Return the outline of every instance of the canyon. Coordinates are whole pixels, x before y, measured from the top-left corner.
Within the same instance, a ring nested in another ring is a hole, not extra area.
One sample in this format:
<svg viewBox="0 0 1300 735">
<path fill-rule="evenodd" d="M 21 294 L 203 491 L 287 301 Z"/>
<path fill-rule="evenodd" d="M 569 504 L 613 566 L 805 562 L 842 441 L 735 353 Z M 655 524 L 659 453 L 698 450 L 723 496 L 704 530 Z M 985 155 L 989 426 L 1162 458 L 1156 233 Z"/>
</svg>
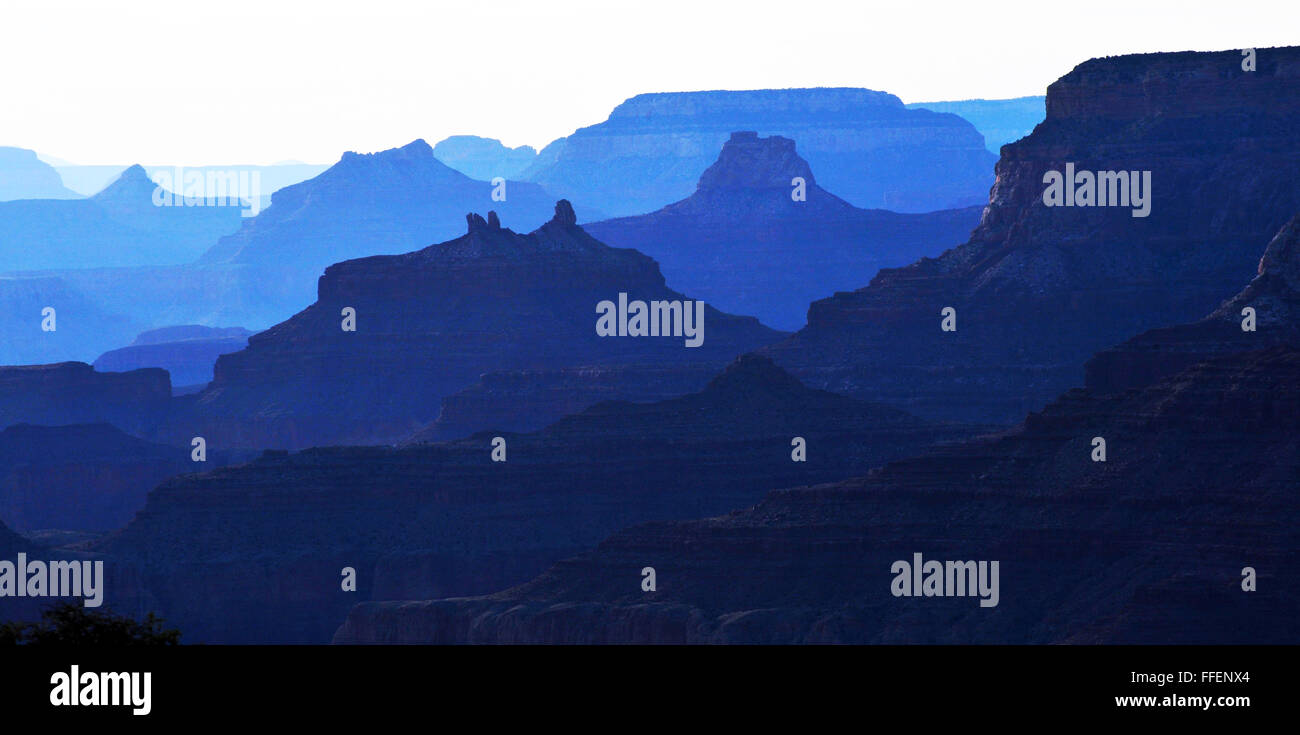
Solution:
<svg viewBox="0 0 1300 735">
<path fill-rule="evenodd" d="M 195 642 L 326 642 L 354 603 L 362 600 L 480 594 L 523 582 L 555 562 L 585 550 L 610 533 L 644 520 L 689 518 L 749 505 L 774 486 L 849 477 L 939 441 L 969 437 L 978 427 L 932 424 L 892 409 L 806 388 L 765 358 L 744 355 L 695 393 L 654 403 L 603 402 L 531 434 L 481 434 L 451 442 L 390 447 L 338 447 L 267 453 L 249 464 L 168 480 L 151 492 L 146 505 L 126 527 L 84 547 L 136 572 L 140 587 L 117 592 L 127 601 L 143 591 Z M 340 569 L 356 570 L 356 592 L 340 589 Z M 805 445 L 803 461 L 793 461 L 796 437 Z M 499 444 L 504 461 L 492 460 Z"/>
<path fill-rule="evenodd" d="M 936 257 L 881 271 L 865 287 L 813 302 L 806 328 L 764 352 L 810 385 L 888 403 L 928 418 L 1010 424 L 1085 380 L 1085 363 L 1093 354 L 1146 331 L 1199 319 L 1239 291 L 1252 276 L 1269 241 L 1300 208 L 1300 185 L 1287 173 L 1300 163 L 1300 48 L 1261 49 L 1258 72 L 1242 72 L 1238 52 L 1143 54 L 1086 61 L 1047 88 L 1046 119 L 1027 137 L 1003 146 L 988 204 L 968 241 Z M 1152 171 L 1151 215 L 1135 219 L 1127 208 L 1048 208 L 1042 204 L 1044 174 L 1071 161 L 1082 169 Z M 957 331 L 942 332 L 940 311 L 951 306 L 957 314 Z"/>
<path fill-rule="evenodd" d="M 687 197 L 733 131 L 756 131 L 762 135 L 777 135 L 799 141 L 803 153 L 826 187 L 855 206 L 903 212 L 922 212 L 981 204 L 986 199 L 996 156 L 985 149 L 983 137 L 969 122 L 953 114 L 906 108 L 895 95 L 861 88 L 818 88 L 640 94 L 618 105 L 605 121 L 581 129 L 546 146 L 521 177 L 544 186 L 552 194 L 572 199 L 616 217 L 650 212 Z"/>
<path fill-rule="evenodd" d="M 857 287 L 870 280 L 882 267 L 900 267 L 925 256 L 935 256 L 964 241 L 979 222 L 981 207 L 912 214 L 859 209 L 821 187 L 811 167 L 796 150 L 798 140 L 743 131 L 732 133 L 689 197 L 649 214 L 590 223 L 583 227 L 595 237 L 616 247 L 631 247 L 656 259 L 670 283 L 721 309 L 756 316 L 766 324 L 791 331 L 803 327 L 810 302 Z"/>
</svg>

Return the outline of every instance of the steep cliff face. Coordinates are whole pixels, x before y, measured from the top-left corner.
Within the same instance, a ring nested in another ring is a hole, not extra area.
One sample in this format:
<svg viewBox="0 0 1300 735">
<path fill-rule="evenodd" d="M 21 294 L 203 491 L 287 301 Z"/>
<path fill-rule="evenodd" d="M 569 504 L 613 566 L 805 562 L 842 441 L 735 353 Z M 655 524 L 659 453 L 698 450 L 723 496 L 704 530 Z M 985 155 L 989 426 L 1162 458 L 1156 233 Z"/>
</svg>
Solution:
<svg viewBox="0 0 1300 735">
<path fill-rule="evenodd" d="M 780 135 L 799 141 L 804 156 L 821 178 L 824 186 L 855 205 L 904 212 L 928 211 L 979 204 L 987 194 L 994 157 L 983 147 L 983 138 L 968 122 L 954 115 L 905 108 L 897 97 L 870 89 L 805 89 L 691 92 L 637 95 L 618 106 L 605 122 L 581 129 L 544 150 L 525 177 L 546 187 L 549 192 L 584 202 L 616 217 L 649 212 L 690 195 L 696 182 L 734 130 L 754 130 L 764 135 Z"/>
<path fill-rule="evenodd" d="M 822 188 L 807 162 L 796 151 L 796 141 L 776 136 L 761 138 L 753 132 L 736 132 L 728 139 L 716 161 L 702 175 L 692 196 L 649 214 L 594 223 L 584 226 L 592 235 L 614 246 L 634 248 L 656 259 L 671 283 L 723 309 L 757 316 L 761 321 L 785 330 L 803 327 L 809 303 L 842 290 L 851 290 L 868 281 L 880 268 L 902 266 L 924 256 L 936 255 L 966 239 L 979 220 L 980 207 L 921 214 L 899 214 L 884 210 L 861 210 Z M 796 191 L 795 179 L 804 181 Z"/>
<path fill-rule="evenodd" d="M 1239 52 L 1152 54 L 1087 61 L 1048 88 L 1046 120 L 1027 137 L 1003 148 L 988 206 L 970 241 L 935 258 L 879 273 L 866 288 L 813 303 L 806 328 L 768 354 L 813 385 L 900 405 L 925 416 L 1010 422 L 1083 379 L 1083 363 L 1093 353 L 1154 327 L 1187 322 L 1210 312 L 1249 279 L 1268 240 L 1300 207 L 1300 184 L 1288 173 L 1300 163 L 1300 48 L 1260 49 L 1258 72 L 1241 72 Z M 1045 206 L 1045 173 L 1065 171 L 1068 163 L 1077 170 L 1151 172 L 1148 216 L 1134 217 L 1135 207 Z M 941 309 L 956 309 L 956 332 L 941 332 Z"/>
<path fill-rule="evenodd" d="M 81 197 L 77 193 L 65 187 L 59 173 L 51 166 L 38 158 L 34 151 L 12 147 L 0 147 L 0 202 L 15 200 L 48 199 L 75 199 Z"/>
<path fill-rule="evenodd" d="M 699 393 L 659 403 L 606 402 L 533 434 L 505 434 L 504 462 L 492 461 L 492 435 L 481 434 L 462 441 L 397 449 L 374 447 L 313 449 L 286 455 L 272 453 L 251 464 L 168 481 L 150 494 L 147 505 L 125 529 L 94 547 L 137 570 L 162 612 L 196 640 L 236 642 L 322 642 L 328 640 L 351 606 L 361 600 L 482 594 L 525 581 L 556 561 L 588 549 L 611 532 L 645 520 L 700 517 L 751 504 L 774 485 L 845 478 L 939 440 L 968 436 L 970 428 L 931 425 L 898 411 L 806 388 L 762 357 L 742 357 Z M 357 571 L 357 592 L 342 592 L 340 572 L 346 566 Z M 792 461 L 792 441 L 797 435 L 806 441 L 806 461 Z"/>
<path fill-rule="evenodd" d="M 378 602 L 358 605 L 338 632 L 335 642 L 652 643 L 1297 643 L 1294 616 L 1299 607 L 1300 505 L 1294 490 L 1300 469 L 1295 433 L 1300 426 L 1300 352 L 1292 346 L 1220 357 L 1139 391 L 1109 396 L 1072 391 L 1007 434 L 953 445 L 893 463 L 856 480 L 772 492 L 757 506 L 706 520 L 643 524 L 614 535 L 590 553 L 566 560 L 525 585 L 485 597 L 414 602 Z M 925 561 L 998 561 L 997 599 L 939 583 L 937 594 L 895 595 L 899 559 L 912 564 L 918 552 Z M 1106 462 L 1092 461 L 1097 436 L 1107 440 Z M 1245 566 L 1257 573 L 1257 591 L 1243 591 Z M 644 567 L 656 570 L 656 590 L 642 589 Z"/>
<path fill-rule="evenodd" d="M 86 363 L 67 363 L 0 368 L 0 428 L 21 423 L 51 425 L 86 423 L 109 423 L 130 433 L 139 435 L 152 433 L 166 416 L 171 396 L 169 376 L 164 370 L 153 368 L 120 373 L 99 373 Z"/>
<path fill-rule="evenodd" d="M 22 424 L 0 430 L 0 520 L 21 532 L 42 529 L 106 531 L 123 527 L 144 504 L 147 492 L 168 477 L 198 470 L 202 465 L 192 462 L 189 448 L 169 447 L 136 439 L 105 423 L 47 427 Z"/>
<path fill-rule="evenodd" d="M 701 344 L 691 347 L 682 331 L 675 336 L 598 336 L 598 303 L 619 301 L 684 301 L 679 316 L 691 305 L 690 298 L 668 288 L 654 261 L 635 251 L 609 248 L 579 228 L 570 203 L 561 200 L 551 221 L 526 236 L 502 227 L 495 214 L 470 216 L 467 235 L 405 255 L 364 258 L 331 266 L 320 280 L 318 301 L 293 318 L 251 338 L 247 349 L 218 358 L 213 383 L 196 397 L 184 430 L 217 438 L 225 446 L 300 447 L 333 443 L 386 443 L 399 441 L 437 417 L 441 398 L 476 383 L 480 375 L 490 370 L 547 369 L 589 365 L 659 365 L 709 363 L 716 365 L 784 336 L 749 317 L 734 317 L 705 306 Z M 344 330 L 345 309 L 354 309 L 355 331 Z"/>
<path fill-rule="evenodd" d="M 1248 286 L 1209 315 L 1197 322 L 1151 330 L 1096 355 L 1085 364 L 1087 388 L 1097 392 L 1116 392 L 1149 384 L 1213 357 L 1286 344 L 1300 344 L 1300 215 L 1289 221 L 1270 242 L 1259 264 L 1258 274 Z"/>
</svg>

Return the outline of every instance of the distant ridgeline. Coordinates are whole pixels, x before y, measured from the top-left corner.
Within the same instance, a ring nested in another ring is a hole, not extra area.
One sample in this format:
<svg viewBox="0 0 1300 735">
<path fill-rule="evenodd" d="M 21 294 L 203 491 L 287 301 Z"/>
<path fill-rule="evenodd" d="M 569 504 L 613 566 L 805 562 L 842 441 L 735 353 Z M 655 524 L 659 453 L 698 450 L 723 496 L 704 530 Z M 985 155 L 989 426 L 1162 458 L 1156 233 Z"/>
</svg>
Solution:
<svg viewBox="0 0 1300 735">
<path fill-rule="evenodd" d="M 523 584 L 480 596 L 360 603 L 335 635 L 335 643 L 1053 644 L 1298 643 L 1300 502 L 1294 487 L 1300 462 L 1300 332 L 1300 186 L 1292 175 L 1300 159 L 1300 48 L 1258 49 L 1258 66 L 1245 69 L 1239 52 L 1130 55 L 1086 62 L 1048 88 L 1046 120 L 1024 139 L 1004 147 L 990 203 L 969 242 L 932 259 L 880 273 L 866 288 L 815 303 L 801 332 L 763 351 L 819 386 L 914 407 L 930 416 L 1019 416 L 1016 427 L 996 434 L 935 447 L 844 482 L 798 482 L 727 514 L 687 521 L 658 520 L 631 526 Z M 1047 206 L 1044 189 L 1068 166 L 1077 172 L 1140 172 L 1144 218 L 1130 206 Z"/>
<path fill-rule="evenodd" d="M 1002 146 L 1027 136 L 1045 118 L 1045 96 L 1029 96 L 1009 99 L 976 99 L 957 101 L 906 103 L 908 109 L 922 109 L 955 114 L 970 122 L 983 135 L 987 148 L 994 153 L 999 153 Z"/>
<path fill-rule="evenodd" d="M 80 194 L 65 187 L 59 173 L 52 167 L 39 159 L 34 151 L 20 148 L 0 146 L 0 202 L 27 199 L 73 199 L 80 198 Z"/>
<path fill-rule="evenodd" d="M 530 434 L 486 433 L 450 443 L 379 447 L 322 447 L 289 454 L 274 452 L 248 465 L 172 479 L 150 494 L 147 506 L 121 531 L 94 545 L 94 551 L 138 570 L 162 614 L 183 629 L 191 642 L 327 643 L 351 606 L 361 601 L 488 593 L 523 582 L 551 564 L 589 549 L 612 532 L 643 521 L 707 516 L 750 505 L 771 487 L 849 477 L 938 441 L 969 436 L 970 427 L 937 426 L 892 409 L 806 388 L 766 359 L 749 355 L 733 361 L 696 393 L 653 403 L 603 402 Z M 260 584 L 246 585 L 250 564 L 259 569 Z M 460 247 L 489 245 L 459 240 Z"/>
<path fill-rule="evenodd" d="M 251 332 L 238 327 L 226 328 L 214 328 L 197 325 L 183 325 L 150 330 L 139 335 L 130 345 L 106 352 L 92 363 L 97 372 L 126 372 L 143 368 L 158 367 L 167 370 L 170 376 L 172 389 L 192 392 L 212 381 L 214 364 L 220 355 L 237 351 L 246 346 Z"/>
<path fill-rule="evenodd" d="M 292 318 L 250 338 L 247 349 L 218 357 L 213 382 L 179 409 L 176 432 L 193 431 L 224 445 L 290 447 L 343 443 L 386 443 L 400 440 L 438 417 L 442 398 L 474 384 L 487 370 L 558 369 L 581 366 L 710 365 L 716 370 L 738 355 L 785 337 L 750 317 L 728 315 L 669 288 L 654 261 L 638 251 L 608 247 L 583 231 L 569 202 L 560 200 L 550 220 L 526 236 L 503 227 L 497 215 L 469 215 L 466 235 L 407 254 L 354 259 L 330 266 L 320 279 L 318 300 Z M 686 311 L 704 318 L 690 327 L 699 344 L 688 346 L 682 333 L 639 339 L 623 336 L 603 337 L 598 328 L 601 302 L 620 300 L 677 304 L 675 332 L 684 332 Z"/>
<path fill-rule="evenodd" d="M 471 138 L 344 157 L 321 175 L 277 192 L 269 209 L 219 239 L 195 262 L 144 267 L 72 268 L 0 276 L 0 352 L 43 364 L 0 367 L 0 552 L 27 545 L 10 527 L 50 539 L 61 555 L 103 555 L 110 604 L 160 611 L 196 642 L 485 643 L 1297 643 L 1300 535 L 1300 326 L 1300 47 L 1211 53 L 1143 54 L 1086 61 L 1051 85 L 1033 132 L 1003 145 L 994 170 L 977 128 L 952 114 L 907 108 L 891 95 L 853 88 L 643 95 L 537 154 Z M 91 214 L 151 207 L 142 170 L 133 169 L 93 200 L 0 203 L 49 226 L 84 227 Z M 482 172 L 513 166 L 520 178 L 472 179 L 438 159 Z M 55 357 L 93 348 L 108 373 Z M 582 211 L 621 215 L 579 226 Z"/>
<path fill-rule="evenodd" d="M 670 283 L 722 309 L 756 316 L 765 323 L 785 330 L 803 327 L 810 302 L 867 284 L 881 267 L 898 267 L 924 256 L 935 256 L 966 239 L 979 221 L 981 207 L 917 214 L 859 209 L 821 187 L 809 164 L 796 151 L 803 143 L 778 136 L 763 138 L 752 132 L 734 132 L 725 143 L 716 161 L 702 173 L 693 195 L 650 214 L 608 220 L 584 225 L 594 236 L 614 246 L 634 248 L 657 259 Z"/>
<path fill-rule="evenodd" d="M 922 212 L 981 204 L 986 200 L 996 156 L 985 148 L 982 136 L 969 122 L 955 115 L 905 107 L 897 97 L 883 92 L 854 88 L 796 89 L 662 93 L 637 95 L 618 106 L 605 121 L 582 129 L 545 147 L 522 177 L 542 185 L 553 194 L 587 204 L 613 216 L 642 214 L 688 197 L 733 131 L 752 130 L 761 135 L 779 135 L 798 141 L 802 155 L 817 173 L 822 186 L 856 206 L 904 212 Z"/>
<path fill-rule="evenodd" d="M 512 181 L 478 182 L 440 163 L 423 140 L 375 154 L 346 153 L 339 162 L 313 179 L 275 191 L 270 208 L 241 222 L 241 207 L 156 206 L 155 186 L 138 166 L 127 171 L 117 183 L 89 201 L 0 203 L 0 214 L 9 206 L 31 221 L 32 232 L 5 229 L 15 240 L 5 252 L 28 259 L 11 267 L 41 267 L 42 273 L 9 274 L 0 280 L 0 364 L 48 363 L 63 360 L 87 361 L 130 342 L 140 331 L 179 324 L 241 324 L 257 330 L 282 321 L 313 302 L 318 278 L 329 265 L 351 258 L 408 252 L 454 236 L 462 228 L 466 211 L 495 209 L 521 226 L 536 227 L 548 219 L 555 200 L 534 184 Z M 29 318 L 49 305 L 60 314 L 58 331 L 43 334 Z M 168 256 L 140 252 L 150 241 L 138 229 L 156 221 Z M 200 234 L 182 236 L 175 223 L 187 223 Z M 101 209 L 120 218 L 122 226 L 106 221 Z M 47 241 L 47 249 L 34 250 L 25 243 Z M 87 243 L 103 245 L 92 249 L 100 255 L 86 255 Z M 219 228 L 199 226 L 215 220 L 226 223 Z M 113 245 L 114 232 L 130 243 Z M 55 257 L 64 242 L 67 258 Z M 56 234 L 67 230 L 66 243 Z M 101 265 L 140 267 L 90 268 Z"/>
<path fill-rule="evenodd" d="M 0 202 L 0 271 L 43 270 L 183 264 L 195 260 L 218 239 L 237 230 L 241 221 L 240 206 L 204 207 L 156 206 L 155 201 L 158 188 L 141 167 L 133 166 L 97 195 L 87 199 L 41 199 Z"/>
<path fill-rule="evenodd" d="M 346 153 L 338 163 L 308 180 L 281 187 L 284 182 L 316 172 L 311 166 L 235 167 L 225 174 L 258 173 L 271 197 L 236 207 L 155 206 L 156 189 L 139 166 L 122 173 L 119 181 L 89 200 L 0 202 L 12 242 L 4 248 L 0 271 L 41 271 L 0 276 L 0 365 L 90 360 L 128 343 L 140 331 L 177 324 L 242 325 L 257 331 L 282 321 L 313 302 L 316 282 L 327 266 L 352 258 L 409 252 L 455 236 L 465 212 L 493 210 L 521 232 L 546 222 L 557 192 L 573 202 L 580 222 L 651 211 L 687 197 L 735 130 L 792 136 L 826 188 L 856 205 L 912 212 L 982 204 L 992 180 L 993 161 L 972 125 L 951 114 L 906 109 L 893 95 L 861 89 L 810 89 L 641 95 L 620 105 L 605 122 L 578 131 L 538 152 L 471 136 L 453 136 L 434 149 L 422 141 L 374 154 Z M 807 300 L 857 285 L 848 278 L 868 278 L 876 268 L 936 252 L 959 240 L 969 215 L 942 216 L 932 239 L 928 224 L 880 215 L 867 216 L 855 225 L 880 236 L 840 281 L 790 294 L 765 317 L 790 329 L 802 325 Z M 805 225 L 776 222 L 785 215 L 776 212 L 749 228 L 770 227 L 774 243 L 790 242 Z M 62 315 L 58 332 L 36 333 L 28 316 L 49 306 Z M 164 168 L 184 197 L 186 176 L 219 174 L 209 167 L 177 173 Z M 849 232 L 834 218 L 820 230 L 805 228 L 811 241 L 840 229 L 838 243 Z M 767 284 L 756 282 L 734 309 L 758 302 Z M 240 222 L 239 212 L 263 207 L 258 216 Z M 32 154 L 27 162 L 58 178 Z"/>
</svg>

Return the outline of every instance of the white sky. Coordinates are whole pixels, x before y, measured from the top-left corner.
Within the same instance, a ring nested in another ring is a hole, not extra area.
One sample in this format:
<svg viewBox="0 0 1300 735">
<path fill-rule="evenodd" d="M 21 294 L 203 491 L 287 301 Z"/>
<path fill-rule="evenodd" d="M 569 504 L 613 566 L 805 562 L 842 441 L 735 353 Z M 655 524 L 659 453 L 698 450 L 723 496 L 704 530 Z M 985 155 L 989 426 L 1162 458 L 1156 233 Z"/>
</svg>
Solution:
<svg viewBox="0 0 1300 735">
<path fill-rule="evenodd" d="M 708 0 L 474 0 L 459 2 L 288 0 L 4 0 L 0 10 L 0 145 L 17 145 L 81 164 L 266 164 L 288 159 L 331 164 L 344 150 L 371 151 L 463 133 L 499 138 L 510 145 L 542 145 L 579 127 L 602 121 L 618 102 L 641 92 L 815 86 L 858 86 L 888 91 L 908 102 L 1042 94 L 1047 84 L 1088 58 L 1122 53 L 1278 46 L 1300 43 L 1300 0 L 1085 1 L 989 2 L 806 0 L 719 2 Z"/>
</svg>

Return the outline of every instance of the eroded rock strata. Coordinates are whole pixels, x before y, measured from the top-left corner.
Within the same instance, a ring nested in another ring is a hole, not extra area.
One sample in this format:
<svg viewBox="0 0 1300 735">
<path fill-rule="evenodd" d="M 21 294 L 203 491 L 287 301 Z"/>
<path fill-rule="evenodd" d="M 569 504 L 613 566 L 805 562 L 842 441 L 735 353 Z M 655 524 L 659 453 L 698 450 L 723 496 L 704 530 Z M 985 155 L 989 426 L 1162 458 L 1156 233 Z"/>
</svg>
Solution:
<svg viewBox="0 0 1300 735">
<path fill-rule="evenodd" d="M 954 445 L 887 465 L 861 479 L 776 491 L 751 508 L 704 520 L 646 523 L 613 535 L 592 552 L 560 562 L 528 584 L 485 597 L 359 604 L 334 638 L 345 643 L 1297 643 L 1294 616 L 1300 608 L 1300 506 L 1294 489 L 1300 476 L 1300 348 L 1289 346 L 1232 355 L 1200 364 L 1146 388 L 1107 397 L 1073 390 L 1005 435 Z M 975 596 L 894 596 L 892 565 L 919 553 L 932 560 L 1000 561 L 998 605 L 983 608 Z M 648 566 L 656 570 L 657 590 L 643 592 L 641 571 Z M 1093 462 L 1094 437 L 1105 437 L 1107 461 Z M 1242 591 L 1246 566 L 1258 573 L 1256 592 Z"/>
<path fill-rule="evenodd" d="M 669 283 L 726 311 L 749 314 L 774 327 L 793 330 L 803 326 L 810 302 L 867 283 L 881 267 L 898 267 L 964 242 L 979 220 L 981 207 L 915 214 L 859 209 L 819 185 L 813 170 L 796 149 L 797 141 L 778 136 L 762 137 L 752 132 L 736 132 L 727 140 L 715 162 L 702 173 L 693 195 L 652 213 L 588 224 L 585 229 L 602 241 L 615 246 L 634 248 L 657 259 Z"/>
<path fill-rule="evenodd" d="M 669 288 L 654 261 L 636 251 L 608 247 L 582 230 L 568 201 L 560 201 L 551 220 L 533 233 L 519 234 L 502 226 L 496 216 L 469 215 L 467 235 L 408 254 L 365 258 L 332 265 L 320 279 L 317 302 L 289 320 L 250 338 L 247 349 L 218 358 L 212 383 L 187 406 L 189 422 L 175 431 L 213 437 L 226 446 L 298 448 L 326 444 L 374 444 L 400 441 L 438 417 L 442 398 L 474 384 L 485 372 L 515 369 L 543 370 L 592 365 L 633 365 L 712 364 L 717 370 L 738 355 L 783 337 L 751 317 L 731 316 L 705 305 L 702 343 L 690 348 L 682 336 L 599 336 L 597 305 L 603 301 L 673 301 L 690 308 L 694 300 Z M 356 331 L 344 330 L 345 309 L 353 310 Z"/>
<path fill-rule="evenodd" d="M 182 626 L 192 640 L 239 642 L 327 642 L 352 605 L 361 600 L 483 594 L 526 581 L 557 561 L 589 549 L 612 532 L 646 520 L 700 517 L 750 505 L 772 487 L 851 476 L 937 441 L 969 435 L 971 428 L 936 426 L 896 410 L 806 388 L 764 358 L 743 357 L 696 394 L 654 403 L 605 402 L 532 434 L 505 434 L 505 462 L 492 462 L 492 436 L 483 434 L 456 442 L 402 448 L 364 447 L 312 449 L 290 454 L 272 452 L 246 466 L 168 481 L 151 493 L 146 506 L 127 527 L 94 548 L 138 570 L 162 613 Z M 341 591 L 342 568 L 357 570 L 357 592 Z M 806 440 L 806 462 L 792 462 L 794 436 Z"/>
<path fill-rule="evenodd" d="M 1267 243 L 1300 208 L 1300 183 L 1290 174 L 1300 163 L 1300 48 L 1260 49 L 1257 72 L 1241 72 L 1239 52 L 1148 54 L 1097 59 L 1083 63 L 1047 88 L 1047 117 L 1029 136 L 1003 147 L 987 209 L 968 242 L 932 259 L 880 272 L 867 287 L 814 302 L 808 312 L 808 326 L 767 353 L 811 385 L 894 404 L 926 417 L 1011 423 L 1084 380 L 1084 362 L 1096 352 L 1150 329 L 1197 320 L 1235 294 L 1252 276 Z M 1044 176 L 1069 164 L 1078 170 L 1151 172 L 1150 210 L 1146 217 L 1133 217 L 1134 207 L 1046 207 Z M 957 331 L 941 332 L 941 309 L 954 307 Z"/>
</svg>

